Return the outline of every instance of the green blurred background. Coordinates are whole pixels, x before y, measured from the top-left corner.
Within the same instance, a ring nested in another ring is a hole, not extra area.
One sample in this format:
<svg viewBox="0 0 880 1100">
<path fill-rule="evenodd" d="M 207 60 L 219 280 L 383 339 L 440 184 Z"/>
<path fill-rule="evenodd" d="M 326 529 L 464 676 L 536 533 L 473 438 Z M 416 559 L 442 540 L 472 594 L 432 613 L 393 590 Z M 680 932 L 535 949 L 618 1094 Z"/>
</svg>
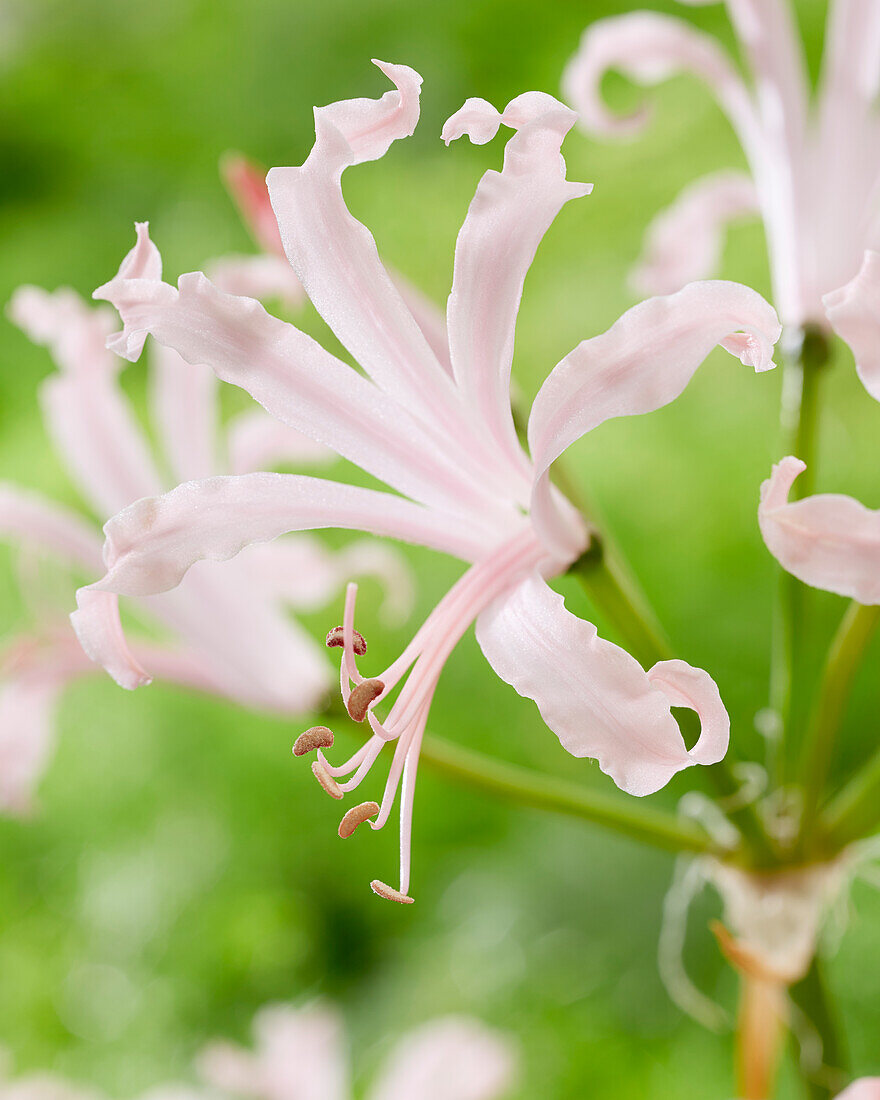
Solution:
<svg viewBox="0 0 880 1100">
<path fill-rule="evenodd" d="M 106 1089 L 120 1100 L 163 1080 L 189 1078 L 192 1054 L 210 1036 L 246 1037 L 252 1015 L 266 1001 L 325 997 L 340 1005 L 350 1025 L 359 1090 L 402 1029 L 442 1012 L 471 1013 L 516 1037 L 525 1067 L 515 1097 L 722 1098 L 733 1095 L 731 1039 L 704 1032 L 669 1003 L 655 963 L 659 915 L 673 860 L 577 822 L 511 808 L 421 772 L 415 819 L 413 908 L 383 904 L 367 888 L 372 876 L 394 881 L 396 830 L 337 841 L 337 811 L 289 752 L 297 726 L 158 685 L 129 696 L 98 676 L 65 695 L 59 752 L 41 789 L 41 814 L 31 823 L 0 820 L 0 1037 L 22 1071 L 45 1067 Z M 440 124 L 471 94 L 502 104 L 526 88 L 557 92 L 559 75 L 587 21 L 627 9 L 626 3 L 514 0 L 370 1 L 228 0 L 4 0 L 0 8 L 0 301 L 22 282 L 89 291 L 112 274 L 132 241 L 132 220 L 149 218 L 170 277 L 250 244 L 217 177 L 218 157 L 235 148 L 267 164 L 300 164 L 313 142 L 311 105 L 386 90 L 371 56 L 409 63 L 424 75 L 422 122 L 415 136 L 345 180 L 350 206 L 372 228 L 384 257 L 441 303 L 448 292 L 455 235 L 481 171 L 500 163 L 502 145 L 442 147 Z M 668 627 L 680 655 L 711 670 L 732 713 L 734 753 L 761 758 L 753 717 L 765 700 L 773 569 L 754 520 L 758 489 L 774 456 L 779 378 L 754 374 L 717 352 L 675 406 L 646 418 L 608 424 L 573 449 L 571 468 L 598 503 Z M 515 377 L 529 397 L 552 365 L 581 338 L 604 330 L 632 300 L 624 282 L 648 220 L 695 174 L 743 160 L 724 119 L 699 85 L 680 79 L 659 90 L 655 119 L 641 141 L 601 146 L 574 132 L 565 146 L 570 178 L 594 182 L 593 196 L 567 206 L 548 235 L 529 276 L 518 331 Z M 611 786 L 591 763 L 569 759 L 529 705 L 494 678 L 469 636 L 445 669 L 430 726 L 451 739 L 598 787 Z M 52 365 L 5 319 L 0 324 L 0 476 L 79 504 L 46 443 L 36 404 L 36 389 Z M 848 351 L 840 349 L 825 389 L 820 484 L 880 505 L 876 481 L 880 411 L 857 385 Z M 878 1072 L 880 897 L 857 884 L 843 943 L 828 963 L 857 1072 Z M 694 911 L 686 956 L 699 983 L 732 1007 L 736 988 L 705 926 L 718 904 L 708 897 Z M 876 649 L 848 723 L 841 769 L 853 766 L 876 739 Z M 723 274 L 769 291 L 762 232 L 751 224 L 731 233 Z M 419 584 L 417 622 L 459 572 L 448 560 L 412 551 Z M 27 622 L 6 547 L 0 549 L 0 630 L 10 637 Z M 363 616 L 377 667 L 405 644 L 412 626 L 380 634 L 374 626 L 378 592 L 367 587 Z M 825 3 L 798 5 L 814 70 L 820 53 Z M 842 604 L 831 596 L 816 598 L 811 641 L 818 654 Z M 680 11 L 730 41 L 722 8 Z M 655 798 L 670 807 L 701 778 L 691 770 Z M 139 401 L 145 367 L 128 367 L 124 384 Z M 624 107 L 636 92 L 611 78 L 608 93 Z M 590 615 L 585 598 L 562 581 L 571 608 Z M 333 607 L 313 620 L 316 635 L 340 618 Z M 781 1095 L 798 1095 L 789 1066 Z M 303 325 L 321 335 L 321 322 L 306 315 Z"/>
</svg>

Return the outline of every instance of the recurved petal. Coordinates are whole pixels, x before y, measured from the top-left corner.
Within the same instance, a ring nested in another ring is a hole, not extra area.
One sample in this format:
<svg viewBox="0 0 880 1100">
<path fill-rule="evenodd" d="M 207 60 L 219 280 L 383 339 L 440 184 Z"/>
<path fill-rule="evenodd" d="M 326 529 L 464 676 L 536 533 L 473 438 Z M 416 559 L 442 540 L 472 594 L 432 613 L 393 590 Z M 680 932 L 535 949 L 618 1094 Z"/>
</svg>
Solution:
<svg viewBox="0 0 880 1100">
<path fill-rule="evenodd" d="M 715 95 L 747 149 L 754 148 L 759 141 L 759 125 L 748 90 L 726 54 L 712 37 L 697 30 L 678 18 L 651 12 L 635 12 L 600 20 L 586 27 L 578 50 L 563 73 L 563 94 L 578 113 L 585 130 L 611 135 L 631 135 L 639 131 L 648 120 L 648 110 L 643 107 L 626 116 L 615 115 L 601 98 L 602 77 L 612 68 L 644 86 L 656 84 L 681 72 L 687 72 L 703 80 Z"/>
<path fill-rule="evenodd" d="M 506 144 L 503 171 L 490 170 L 482 177 L 457 240 L 452 289 L 448 302 L 447 324 L 453 373 L 465 402 L 474 409 L 507 460 L 513 474 L 524 480 L 527 468 L 511 415 L 510 380 L 517 317 L 525 278 L 540 242 L 564 204 L 571 199 L 588 194 L 591 187 L 567 181 L 560 145 L 577 118 L 571 110 L 546 93 L 530 92 L 515 98 L 497 118 L 518 131 Z M 494 124 L 488 103 L 478 110 L 473 99 L 443 128 L 446 140 L 465 132 L 474 133 L 481 142 Z"/>
<path fill-rule="evenodd" d="M 95 290 L 93 294 L 94 299 L 108 301 L 117 309 L 123 322 L 123 330 L 108 338 L 107 347 L 118 355 L 133 362 L 140 357 L 148 332 L 142 321 L 142 308 L 145 296 L 161 299 L 172 289 L 161 281 L 162 263 L 159 251 L 150 239 L 148 222 L 135 223 L 137 239 L 135 245 L 124 258 L 115 277 Z"/>
<path fill-rule="evenodd" d="M 101 540 L 97 531 L 80 516 L 53 502 L 45 500 L 37 494 L 0 481 L 0 537 L 23 543 L 32 551 L 46 552 L 88 573 L 95 573 L 102 567 Z"/>
<path fill-rule="evenodd" d="M 640 294 L 651 295 L 673 293 L 692 281 L 713 276 L 719 267 L 724 231 L 731 221 L 758 211 L 755 185 L 746 173 L 734 171 L 721 171 L 708 176 L 686 187 L 669 207 L 658 215 L 648 227 L 643 253 L 631 276 L 632 285 Z"/>
<path fill-rule="evenodd" d="M 592 757 L 623 791 L 642 797 L 663 787 L 676 773 L 692 765 L 713 763 L 722 758 L 727 747 L 729 723 L 715 686 L 707 674 L 679 661 L 663 662 L 647 672 L 622 648 L 598 637 L 596 627 L 566 611 L 562 597 L 552 591 L 540 577 L 533 575 L 507 596 L 496 601 L 477 621 L 477 639 L 495 672 L 521 695 L 535 701 L 543 718 L 568 752 L 577 757 Z M 700 715 L 703 729 L 696 747 L 688 752 L 670 706 L 691 705 Z"/>
<path fill-rule="evenodd" d="M 493 1100 L 504 1096 L 513 1083 L 517 1058 L 512 1042 L 477 1021 L 462 1017 L 449 1017 L 432 1021 L 404 1036 L 395 1048 L 369 1094 L 370 1100 Z"/>
<path fill-rule="evenodd" d="M 848 1086 L 843 1092 L 838 1095 L 837 1100 L 880 1100 L 880 1077 L 871 1077 L 858 1079 Z"/>
<path fill-rule="evenodd" d="M 119 615 L 118 599 L 115 593 L 96 590 L 91 586 L 77 590 L 77 610 L 70 615 L 71 622 L 81 646 L 89 659 L 104 668 L 121 687 L 132 690 L 150 683 L 151 678 L 141 666 L 126 642 Z"/>
<path fill-rule="evenodd" d="M 263 301 L 276 299 L 289 309 L 296 309 L 304 303 L 306 297 L 304 289 L 285 257 L 268 254 L 251 256 L 230 255 L 214 261 L 206 267 L 206 272 L 214 285 L 220 290 L 229 294 L 253 298 Z"/>
<path fill-rule="evenodd" d="M 149 385 L 149 395 L 154 429 L 162 445 L 165 457 L 176 482 L 211 476 L 218 471 L 217 442 L 216 436 L 219 416 L 216 377 L 208 367 L 188 363 L 173 349 L 154 343 L 151 347 Z"/>
<path fill-rule="evenodd" d="M 424 545 L 470 561 L 482 556 L 489 547 L 471 523 L 382 492 L 299 475 L 257 473 L 188 482 L 161 496 L 136 501 L 105 524 L 104 559 L 109 571 L 95 588 L 140 597 L 172 589 L 197 560 L 225 561 L 239 553 L 245 546 L 255 542 L 267 542 L 286 532 L 322 528 L 354 529 Z"/>
<path fill-rule="evenodd" d="M 65 288 L 50 292 L 35 286 L 26 285 L 16 289 L 10 300 L 7 311 L 10 318 L 35 344 L 48 348 L 61 371 L 77 374 L 116 373 L 120 366 L 118 358 L 107 351 L 106 342 L 113 328 L 112 316 L 105 307 L 89 308 L 75 291 Z"/>
<path fill-rule="evenodd" d="M 243 221 L 257 244 L 265 253 L 283 258 L 283 247 L 268 192 L 265 169 L 238 153 L 229 153 L 221 159 L 221 175 Z"/>
<path fill-rule="evenodd" d="M 796 478 L 807 466 L 800 460 L 789 455 L 775 465 L 769 479 L 763 483 L 758 514 L 761 532 L 768 549 L 786 570 L 808 585 L 849 597 L 863 604 L 880 604 L 880 512 L 869 509 L 851 497 L 838 494 L 819 494 L 789 503 L 790 490 Z"/>
<path fill-rule="evenodd" d="M 269 415 L 264 409 L 254 408 L 240 413 L 230 421 L 227 433 L 228 467 L 231 473 L 240 474 L 273 469 L 280 464 L 290 464 L 298 467 L 325 466 L 337 460 L 338 456 L 333 450 Z"/>
<path fill-rule="evenodd" d="M 871 396 L 880 401 L 880 252 L 870 250 L 865 252 L 861 269 L 849 283 L 825 296 L 823 300 L 827 316 L 835 331 L 850 347 L 854 355 L 859 376 Z"/>
<path fill-rule="evenodd" d="M 775 311 L 758 293 L 737 283 L 718 281 L 692 283 L 671 296 L 647 299 L 627 311 L 605 333 L 582 342 L 552 370 L 535 399 L 529 421 L 529 442 L 535 468 L 531 515 L 547 545 L 564 550 L 568 537 L 553 502 L 547 473 L 552 463 L 572 442 L 610 418 L 642 414 L 661 408 L 679 396 L 710 351 L 719 344 L 758 371 L 772 367 L 773 347 L 781 331 Z"/>
</svg>

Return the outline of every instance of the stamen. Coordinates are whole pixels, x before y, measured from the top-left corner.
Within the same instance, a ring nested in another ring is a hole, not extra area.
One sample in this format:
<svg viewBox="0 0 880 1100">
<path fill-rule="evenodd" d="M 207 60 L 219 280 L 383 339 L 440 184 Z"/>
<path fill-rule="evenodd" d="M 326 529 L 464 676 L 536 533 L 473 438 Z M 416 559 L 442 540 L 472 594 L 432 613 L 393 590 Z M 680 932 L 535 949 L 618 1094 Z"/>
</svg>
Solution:
<svg viewBox="0 0 880 1100">
<path fill-rule="evenodd" d="M 412 904 L 415 899 L 401 892 L 390 887 L 379 880 L 373 880 L 370 885 L 373 892 L 384 899 L 402 904 Z"/>
<path fill-rule="evenodd" d="M 299 757 L 319 748 L 328 748 L 333 746 L 334 736 L 331 730 L 324 726 L 315 726 L 305 731 L 296 739 L 292 750 L 294 755 Z"/>
<path fill-rule="evenodd" d="M 343 799 L 343 792 L 334 778 L 329 774 L 324 766 L 319 762 L 313 762 L 312 767 L 313 773 L 324 790 L 332 797 L 336 799 Z"/>
<path fill-rule="evenodd" d="M 372 801 L 368 801 L 349 809 L 339 825 L 338 834 L 341 838 L 349 838 L 360 824 L 377 814 L 379 810 L 379 805 Z"/>
<path fill-rule="evenodd" d="M 339 625 L 330 630 L 326 637 L 325 643 L 327 647 L 344 647 L 345 643 L 345 634 L 343 625 Z M 363 635 L 356 630 L 352 630 L 352 647 L 355 653 L 359 656 L 364 656 L 367 651 L 367 645 Z"/>
<path fill-rule="evenodd" d="M 368 679 L 357 685 L 351 691 L 347 704 L 348 712 L 352 719 L 358 722 L 364 721 L 369 707 L 383 692 L 385 688 L 384 681 L 377 679 Z"/>
</svg>

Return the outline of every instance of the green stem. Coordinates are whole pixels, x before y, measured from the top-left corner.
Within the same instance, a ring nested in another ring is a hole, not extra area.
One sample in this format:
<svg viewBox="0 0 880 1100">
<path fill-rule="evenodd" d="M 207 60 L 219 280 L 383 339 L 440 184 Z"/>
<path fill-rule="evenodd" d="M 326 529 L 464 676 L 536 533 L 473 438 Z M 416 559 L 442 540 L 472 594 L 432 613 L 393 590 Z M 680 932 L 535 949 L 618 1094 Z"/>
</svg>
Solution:
<svg viewBox="0 0 880 1100">
<path fill-rule="evenodd" d="M 812 837 L 830 766 L 834 744 L 842 721 L 854 677 L 867 645 L 880 622 L 880 607 L 863 605 L 853 602 L 849 606 L 832 641 L 821 678 L 817 700 L 804 748 L 802 778 L 804 804 L 801 831 L 802 849 L 807 848 Z"/>
<path fill-rule="evenodd" d="M 576 576 L 597 610 L 614 625 L 629 652 L 646 668 L 659 661 L 669 659 L 672 655 L 671 647 L 662 628 L 624 575 L 623 571 L 613 560 L 607 552 L 601 536 L 594 533 L 589 546 L 582 556 L 570 566 L 569 572 Z"/>
<path fill-rule="evenodd" d="M 780 420 L 781 432 L 779 457 L 794 455 L 806 463 L 806 469 L 792 487 L 792 499 L 809 495 L 815 485 L 817 433 L 819 408 L 818 393 L 821 370 L 829 358 L 829 344 L 820 329 L 808 328 L 800 333 L 796 349 L 783 357 L 783 380 Z M 770 693 L 770 705 L 777 718 L 775 747 L 779 781 L 785 780 L 792 721 L 792 702 L 800 657 L 800 647 L 803 631 L 805 589 L 802 583 L 781 569 L 772 633 Z"/>
<path fill-rule="evenodd" d="M 878 749 L 866 765 L 862 766 L 827 806 L 822 817 L 822 833 L 825 844 L 832 851 L 840 850 L 849 844 L 880 829 L 880 749 Z"/>
<path fill-rule="evenodd" d="M 629 837 L 668 851 L 725 854 L 697 822 L 679 817 L 636 800 L 621 798 L 552 777 L 533 773 L 528 769 L 495 759 L 432 736 L 425 737 L 419 758 L 437 772 L 493 794 L 507 798 L 518 804 L 565 814 L 605 826 Z"/>
<path fill-rule="evenodd" d="M 815 956 L 805 977 L 789 989 L 791 999 L 817 1033 L 822 1043 L 822 1062 L 825 1072 L 820 1080 L 810 1077 L 800 1061 L 800 1049 L 797 1047 L 797 1064 L 801 1071 L 808 1100 L 827 1100 L 838 1092 L 845 1082 L 844 1070 L 847 1062 L 836 1013 L 831 1003 L 820 960 Z M 840 1079 L 832 1084 L 834 1077 Z"/>
</svg>

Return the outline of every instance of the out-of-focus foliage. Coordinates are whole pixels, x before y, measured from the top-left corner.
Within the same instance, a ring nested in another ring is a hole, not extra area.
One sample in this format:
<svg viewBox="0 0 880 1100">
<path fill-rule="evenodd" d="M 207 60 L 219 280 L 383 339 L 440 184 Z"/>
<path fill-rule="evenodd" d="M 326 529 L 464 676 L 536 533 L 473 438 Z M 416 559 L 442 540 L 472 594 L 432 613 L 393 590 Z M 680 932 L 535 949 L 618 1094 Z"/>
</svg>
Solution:
<svg viewBox="0 0 880 1100">
<path fill-rule="evenodd" d="M 59 752 L 41 792 L 42 812 L 32 823 L 0 821 L 0 1037 L 22 1068 L 49 1067 L 123 1096 L 186 1073 L 195 1047 L 212 1035 L 243 1038 L 254 1011 L 266 1001 L 326 996 L 338 1002 L 351 1022 L 359 1081 L 367 1080 L 400 1029 L 441 1012 L 469 1012 L 518 1037 L 524 1049 L 523 1097 L 721 1097 L 731 1094 L 730 1044 L 681 1017 L 665 995 L 654 966 L 658 923 L 671 860 L 584 826 L 500 805 L 422 773 L 416 808 L 414 907 L 399 909 L 376 900 L 366 884 L 395 865 L 393 833 L 336 839 L 337 810 L 288 751 L 299 728 L 157 685 L 129 696 L 98 675 L 66 695 Z M 218 157 L 232 147 L 270 164 L 300 163 L 312 144 L 311 105 L 386 90 L 369 57 L 408 62 L 425 76 L 421 127 L 379 163 L 352 170 L 346 186 L 352 209 L 373 229 L 385 257 L 441 303 L 449 289 L 454 238 L 481 171 L 500 162 L 501 144 L 441 146 L 441 121 L 472 94 L 502 104 L 524 89 L 558 90 L 558 76 L 586 20 L 626 9 L 621 1 L 451 0 L 443 4 L 340 0 L 154 0 L 138 5 L 99 0 L 3 0 L 0 21 L 0 300 L 22 281 L 89 291 L 112 273 L 132 240 L 132 220 L 148 217 L 171 276 L 248 242 L 216 177 Z M 648 418 L 608 424 L 577 446 L 571 467 L 624 547 L 684 657 L 713 671 L 732 714 L 734 753 L 761 754 L 752 716 L 764 700 L 773 575 L 755 520 L 758 487 L 774 454 L 778 378 L 754 375 L 718 352 L 676 405 Z M 594 181 L 594 195 L 567 206 L 547 237 L 527 283 L 518 334 L 516 377 L 527 395 L 572 344 L 607 327 L 631 301 L 624 281 L 648 220 L 692 175 L 741 160 L 723 119 L 697 84 L 679 80 L 659 92 L 655 123 L 635 145 L 598 146 L 573 133 L 565 146 L 570 178 Z M 449 737 L 590 784 L 609 785 L 592 764 L 569 760 L 530 707 L 493 678 L 471 638 L 452 657 L 432 711 L 432 727 Z M 3 320 L 0 332 L 0 474 L 76 504 L 76 497 L 46 445 L 35 398 L 48 358 Z M 824 392 L 820 484 L 878 505 L 876 449 L 880 411 L 859 386 L 843 349 Z M 828 969 L 846 1019 L 855 1070 L 875 1072 L 880 898 L 857 887 L 846 937 Z M 705 986 L 730 1002 L 734 988 L 705 929 L 714 901 L 696 906 L 688 961 Z M 762 233 L 748 225 L 732 232 L 724 275 L 768 290 Z M 864 683 L 849 714 L 843 764 L 853 766 L 876 738 L 876 716 L 865 707 Z M 11 635 L 25 619 L 8 551 L 0 550 L 0 630 Z M 362 614 L 377 667 L 406 641 L 407 631 L 379 632 L 376 591 L 367 591 Z M 414 551 L 423 614 L 455 575 L 451 564 Z M 819 51 L 825 6 L 812 0 L 799 5 L 813 63 Z M 818 654 L 841 607 L 838 599 L 822 596 L 810 628 Z M 652 3 L 684 14 L 728 37 L 721 9 Z M 670 806 L 698 777 L 688 771 L 657 798 Z M 143 389 L 143 367 L 125 373 L 132 394 Z M 583 597 L 562 582 L 573 609 L 589 613 Z M 636 94 L 621 84 L 610 89 L 624 107 Z"/>
</svg>

